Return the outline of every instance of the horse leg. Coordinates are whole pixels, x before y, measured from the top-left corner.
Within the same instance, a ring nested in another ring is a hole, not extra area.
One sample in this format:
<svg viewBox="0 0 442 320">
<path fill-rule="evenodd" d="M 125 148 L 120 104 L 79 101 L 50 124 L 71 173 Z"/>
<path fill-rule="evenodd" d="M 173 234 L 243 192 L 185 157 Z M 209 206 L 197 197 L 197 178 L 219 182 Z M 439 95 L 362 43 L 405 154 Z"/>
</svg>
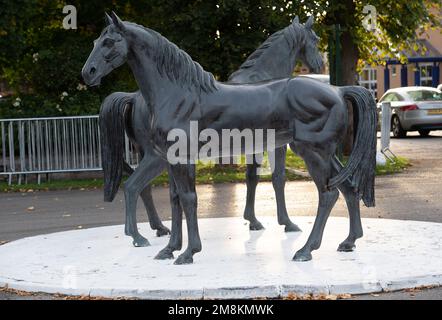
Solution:
<svg viewBox="0 0 442 320">
<path fill-rule="evenodd" d="M 296 261 L 307 261 L 312 259 L 311 252 L 319 248 L 321 244 L 324 228 L 329 215 L 339 196 L 339 193 L 337 189 L 327 190 L 327 184 L 332 172 L 331 161 L 327 160 L 329 157 L 322 155 L 318 152 L 314 151 L 309 145 L 303 146 L 302 144 L 300 150 L 298 153 L 305 161 L 309 172 L 318 189 L 319 198 L 319 202 L 317 214 L 312 231 L 304 247 L 297 251 L 293 259 Z"/>
<path fill-rule="evenodd" d="M 337 187 L 342 193 L 345 199 L 349 213 L 350 227 L 349 234 L 347 238 L 339 245 L 338 250 L 339 251 L 349 252 L 354 250 L 355 246 L 355 241 L 363 236 L 363 232 L 360 214 L 360 202 L 358 193 L 353 188 L 348 180 L 347 180 Z"/>
<path fill-rule="evenodd" d="M 193 255 L 196 253 L 201 251 L 202 247 L 198 229 L 197 216 L 197 196 L 195 186 L 195 165 L 188 165 L 179 164 L 171 166 L 171 172 L 177 188 L 179 198 L 186 217 L 186 221 L 188 232 L 188 248 L 176 259 L 175 264 L 188 264 L 193 263 Z"/>
<path fill-rule="evenodd" d="M 157 231 L 156 233 L 158 237 L 170 234 L 170 230 L 165 226 L 163 224 L 155 208 L 152 196 L 152 189 L 150 185 L 147 185 L 142 191 L 140 195 L 145 206 L 149 221 L 150 225 L 152 229 Z"/>
<path fill-rule="evenodd" d="M 156 176 L 156 171 L 155 169 L 162 165 L 163 160 L 155 157 L 149 157 L 147 158 L 143 158 L 138 167 L 125 183 L 124 188 L 126 212 L 125 234 L 131 236 L 133 239 L 133 245 L 137 247 L 148 246 L 149 244 L 147 239 L 140 235 L 137 227 L 136 208 L 137 200 L 141 192 Z"/>
<path fill-rule="evenodd" d="M 263 225 L 258 221 L 256 217 L 254 208 L 255 202 L 256 188 L 259 180 L 259 176 L 257 174 L 257 169 L 259 165 L 256 160 L 254 155 L 252 155 L 253 159 L 253 164 L 247 164 L 246 175 L 247 196 L 246 201 L 246 206 L 244 212 L 244 218 L 250 222 L 249 227 L 250 230 L 260 230 L 264 229 Z"/>
<path fill-rule="evenodd" d="M 165 235 L 170 234 L 170 230 L 162 224 L 155 207 L 152 197 L 151 191 L 151 187 L 149 184 L 141 193 L 140 195 L 143 201 L 147 214 L 150 225 L 153 230 L 157 230 L 157 236 L 161 236 Z M 127 162 L 124 162 L 123 169 L 127 174 L 131 175 L 134 171 Z M 164 168 L 164 165 L 160 167 L 155 168 L 157 173 L 156 176 L 160 175 Z"/>
<path fill-rule="evenodd" d="M 169 180 L 170 200 L 172 208 L 172 231 L 170 239 L 168 245 L 158 253 L 155 259 L 161 260 L 174 258 L 173 253 L 175 251 L 181 250 L 182 246 L 182 210 L 180 202 L 177 188 L 172 176 L 169 170 Z"/>
<path fill-rule="evenodd" d="M 297 232 L 302 230 L 298 226 L 291 221 L 288 215 L 285 202 L 285 196 L 284 191 L 286 178 L 285 173 L 285 162 L 286 158 L 287 146 L 286 146 L 275 149 L 273 169 L 272 176 L 272 182 L 275 193 L 277 206 L 277 213 L 278 223 L 281 225 L 285 225 L 285 232 Z M 271 158 L 271 156 L 268 157 Z"/>
</svg>

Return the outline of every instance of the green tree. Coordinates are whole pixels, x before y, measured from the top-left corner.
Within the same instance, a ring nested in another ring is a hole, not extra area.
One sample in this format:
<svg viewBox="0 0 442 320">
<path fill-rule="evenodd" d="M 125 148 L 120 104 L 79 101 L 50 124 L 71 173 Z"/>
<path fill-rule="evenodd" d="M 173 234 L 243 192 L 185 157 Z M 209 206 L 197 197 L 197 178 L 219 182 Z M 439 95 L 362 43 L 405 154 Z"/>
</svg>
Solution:
<svg viewBox="0 0 442 320">
<path fill-rule="evenodd" d="M 339 23 L 343 31 L 341 39 L 344 84 L 355 83 L 357 61 L 378 62 L 386 55 L 392 55 L 415 45 L 416 30 L 439 26 L 441 4 L 435 0 L 399 0 L 392 2 L 385 0 L 360 1 L 344 0 L 312 0 L 308 1 L 268 0 L 114 0 L 91 1 L 87 0 L 73 0 L 68 2 L 78 8 L 78 30 L 65 30 L 62 26 L 64 0 L 0 0 L 0 80 L 5 81 L 22 99 L 21 106 L 10 109 L 0 107 L 0 116 L 23 116 L 96 113 L 103 98 L 112 91 L 136 90 L 136 85 L 129 69 L 124 67 L 106 77 L 100 87 L 84 90 L 80 73 L 81 68 L 92 48 L 92 43 L 104 26 L 104 12 L 114 10 L 121 18 L 139 23 L 158 31 L 185 50 L 206 69 L 214 73 L 219 80 L 224 81 L 267 36 L 286 26 L 295 15 L 299 15 L 301 21 L 306 21 L 307 15 L 314 14 L 317 20 L 314 28 L 322 38 L 321 47 L 326 51 L 329 38 L 333 36 L 332 25 Z M 377 10 L 377 32 L 367 32 L 361 24 L 364 18 L 363 7 L 368 4 L 374 5 Z"/>
<path fill-rule="evenodd" d="M 342 31 L 341 37 L 342 59 L 342 85 L 356 84 L 357 69 L 366 63 L 371 64 L 384 64 L 386 56 L 398 58 L 405 63 L 406 59 L 405 52 L 415 49 L 418 36 L 430 28 L 441 28 L 441 13 L 442 3 L 438 0 L 398 0 L 394 1 L 384 0 L 315 0 L 302 2 L 308 12 L 316 15 L 319 26 L 318 30 L 322 40 L 324 48 L 329 41 L 329 37 L 333 37 L 333 26 L 339 24 Z M 364 8 L 369 5 L 373 6 L 376 10 L 376 27 L 372 30 L 367 30 L 363 23 L 365 17 Z"/>
<path fill-rule="evenodd" d="M 62 11 L 66 2 L 57 0 L 20 0 L 14 1 L 0 0 L 1 13 L 0 20 L 0 80 L 6 81 L 11 88 L 21 100 L 20 105 L 8 109 L 15 101 L 4 103 L 0 111 L 0 117 L 50 115 L 96 114 L 104 97 L 114 90 L 135 90 L 136 86 L 127 67 L 122 69 L 117 73 L 110 75 L 99 89 L 90 90 L 83 86 L 80 71 L 92 47 L 92 42 L 104 26 L 104 11 L 112 6 L 112 1 L 93 2 L 89 1 L 78 1 L 74 4 L 78 10 L 78 30 L 65 30 L 61 24 L 65 16 Z"/>
<path fill-rule="evenodd" d="M 243 61 L 272 33 L 287 26 L 296 13 L 291 10 L 292 6 L 288 1 L 282 0 L 173 0 L 166 1 L 161 0 L 148 1 L 150 7 L 144 15 L 142 19 L 138 19 L 139 24 L 145 22 L 147 26 L 158 31 L 187 52 L 205 68 L 213 73 L 221 81 L 227 80 L 229 74 L 236 70 Z M 145 4 L 137 4 L 133 1 L 132 6 L 133 12 L 142 12 Z"/>
<path fill-rule="evenodd" d="M 5 80 L 22 100 L 20 107 L 5 111 L 0 116 L 23 116 L 96 113 L 103 98 L 113 91 L 136 91 L 136 85 L 128 68 L 124 67 L 105 78 L 100 88 L 83 90 L 80 72 L 81 68 L 92 48 L 92 41 L 97 37 L 104 26 L 104 12 L 114 10 L 123 18 L 155 29 L 187 51 L 208 70 L 212 71 L 218 79 L 225 80 L 268 35 L 288 24 L 293 13 L 288 10 L 280 11 L 287 6 L 286 1 L 228 0 L 220 1 L 210 0 L 204 1 L 200 0 L 98 1 L 81 0 L 69 2 L 78 9 L 78 30 L 65 30 L 62 26 L 64 0 L 20 0 L 14 1 L 0 0 L 0 79 Z"/>
</svg>

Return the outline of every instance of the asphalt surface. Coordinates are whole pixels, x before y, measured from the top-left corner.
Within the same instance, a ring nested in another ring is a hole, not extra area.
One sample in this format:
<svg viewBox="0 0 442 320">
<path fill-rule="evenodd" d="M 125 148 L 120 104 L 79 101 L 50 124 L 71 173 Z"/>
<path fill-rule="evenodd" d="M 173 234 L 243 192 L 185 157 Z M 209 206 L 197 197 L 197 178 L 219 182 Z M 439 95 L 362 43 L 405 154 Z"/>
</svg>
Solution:
<svg viewBox="0 0 442 320">
<path fill-rule="evenodd" d="M 124 206 L 123 195 L 120 191 L 113 203 L 103 203 L 102 190 L 73 190 L 64 191 L 13 193 L 0 193 L 0 243 L 35 235 L 80 228 L 87 228 L 124 223 Z M 437 132 L 426 138 L 422 138 L 415 134 L 411 134 L 405 139 L 391 139 L 391 149 L 395 154 L 409 158 L 413 164 L 406 172 L 390 176 L 378 177 L 376 181 L 376 208 L 362 208 L 361 213 L 363 217 L 442 222 L 442 132 Z M 246 187 L 244 183 L 230 184 L 202 185 L 197 187 L 198 195 L 198 217 L 216 217 L 241 216 L 245 205 Z M 288 212 L 296 224 L 296 215 L 315 215 L 317 206 L 317 193 L 314 183 L 307 181 L 287 183 L 285 192 Z M 271 215 L 276 216 L 276 206 L 272 183 L 263 182 L 258 185 L 256 200 L 256 212 L 258 216 Z M 439 287 L 412 292 L 385 293 L 378 295 L 365 295 L 356 298 L 379 299 L 442 299 L 442 291 Z M 170 219 L 170 210 L 168 189 L 164 187 L 155 187 L 152 193 L 160 217 L 164 220 Z M 332 213 L 335 216 L 347 216 L 345 203 L 341 196 Z M 147 220 L 140 200 L 137 213 L 139 221 L 143 222 Z M 16 294 L 0 293 L 0 299 L 24 298 Z M 35 299 L 44 299 L 45 295 L 29 297 Z"/>
</svg>

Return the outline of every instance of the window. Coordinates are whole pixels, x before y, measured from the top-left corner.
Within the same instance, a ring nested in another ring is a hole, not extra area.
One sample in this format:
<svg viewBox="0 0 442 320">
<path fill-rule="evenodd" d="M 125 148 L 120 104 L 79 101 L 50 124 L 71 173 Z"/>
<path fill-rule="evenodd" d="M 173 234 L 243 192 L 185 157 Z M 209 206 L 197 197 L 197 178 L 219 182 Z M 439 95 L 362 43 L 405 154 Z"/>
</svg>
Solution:
<svg viewBox="0 0 442 320">
<path fill-rule="evenodd" d="M 377 73 L 375 68 L 367 67 L 365 67 L 362 72 L 363 73 L 359 74 L 359 80 L 358 78 L 359 85 L 360 85 L 366 88 L 372 93 L 374 97 L 377 97 Z"/>
<path fill-rule="evenodd" d="M 381 102 L 388 102 L 401 101 L 405 100 L 402 97 L 395 93 L 390 93 L 386 95 L 381 99 Z"/>
<path fill-rule="evenodd" d="M 392 94 L 394 95 L 393 98 L 392 97 L 391 101 L 403 101 L 403 98 L 402 97 L 395 93 Z"/>
<path fill-rule="evenodd" d="M 394 94 L 392 93 L 388 93 L 390 94 L 384 95 L 386 96 L 382 98 L 381 101 L 382 102 L 389 102 L 393 100 L 394 96 Z"/>
<path fill-rule="evenodd" d="M 382 98 L 381 98 L 380 102 L 387 102 L 391 101 L 392 95 L 391 93 L 386 95 Z"/>
<path fill-rule="evenodd" d="M 420 85 L 423 86 L 432 86 L 432 64 L 430 63 L 422 63 L 417 67 L 419 68 L 420 76 Z"/>
<path fill-rule="evenodd" d="M 413 91 L 409 91 L 407 92 L 413 101 L 438 101 L 442 100 L 442 94 L 435 90 L 417 90 Z"/>
</svg>

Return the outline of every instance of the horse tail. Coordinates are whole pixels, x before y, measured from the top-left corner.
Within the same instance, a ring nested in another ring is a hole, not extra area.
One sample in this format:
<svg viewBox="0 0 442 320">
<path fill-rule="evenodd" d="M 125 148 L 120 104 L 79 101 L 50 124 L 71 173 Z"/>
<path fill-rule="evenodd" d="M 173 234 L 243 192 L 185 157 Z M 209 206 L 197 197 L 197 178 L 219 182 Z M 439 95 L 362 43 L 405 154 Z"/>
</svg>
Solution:
<svg viewBox="0 0 442 320">
<path fill-rule="evenodd" d="M 354 145 L 346 166 L 334 177 L 329 181 L 329 187 L 336 187 L 341 184 L 344 180 L 349 179 L 357 191 L 367 207 L 375 207 L 374 187 L 376 160 L 376 147 L 377 139 L 376 124 L 377 118 L 376 107 L 376 103 L 372 95 L 366 88 L 359 86 L 338 87 L 344 98 L 352 102 L 355 114 L 355 123 L 356 133 Z"/>
<path fill-rule="evenodd" d="M 104 201 L 108 202 L 112 202 L 119 188 L 122 178 L 123 169 L 125 169 L 125 163 L 123 155 L 124 151 L 125 129 L 125 117 L 126 107 L 133 102 L 134 93 L 128 93 L 116 92 L 106 97 L 102 103 L 99 118 L 102 165 L 104 176 Z"/>
</svg>

